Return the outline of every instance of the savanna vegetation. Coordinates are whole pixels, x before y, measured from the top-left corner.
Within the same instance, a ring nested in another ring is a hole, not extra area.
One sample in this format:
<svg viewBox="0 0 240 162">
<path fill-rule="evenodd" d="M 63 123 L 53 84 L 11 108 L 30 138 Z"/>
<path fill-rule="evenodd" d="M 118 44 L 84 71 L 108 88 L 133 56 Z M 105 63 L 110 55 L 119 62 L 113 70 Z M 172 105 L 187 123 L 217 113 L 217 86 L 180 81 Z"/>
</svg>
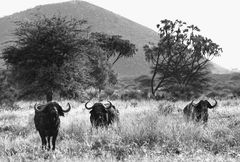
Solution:
<svg viewBox="0 0 240 162">
<path fill-rule="evenodd" d="M 16 22 L 17 27 L 14 33 L 16 39 L 8 42 L 2 52 L 2 56 L 8 68 L 1 71 L 0 80 L 0 161 L 116 161 L 120 160 L 135 161 L 226 161 L 239 161 L 239 122 L 238 117 L 240 100 L 236 99 L 226 99 L 239 96 L 239 83 L 240 77 L 238 73 L 226 75 L 214 75 L 209 73 L 207 63 L 221 52 L 221 48 L 211 40 L 195 33 L 201 31 L 195 26 L 189 26 L 181 21 L 164 20 L 158 25 L 160 38 L 157 45 L 151 44 L 144 46 L 146 60 L 150 63 L 152 71 L 151 76 L 141 76 L 137 78 L 119 78 L 112 68 L 119 59 L 133 57 L 137 50 L 134 44 L 118 35 L 109 35 L 104 33 L 92 32 L 86 21 L 72 18 L 57 16 L 48 17 L 43 15 L 38 15 L 33 20 Z M 61 125 L 56 147 L 56 151 L 50 151 L 42 150 L 40 146 L 40 139 L 33 122 L 34 113 L 33 106 L 36 102 L 45 102 L 55 100 L 64 106 L 69 101 L 73 108 L 65 117 L 61 117 Z M 83 105 L 85 101 L 93 98 L 100 100 L 111 100 L 120 112 L 120 123 L 113 125 L 107 129 L 103 128 L 96 129 L 91 127 L 88 112 Z M 218 103 L 218 107 L 210 112 L 209 122 L 206 127 L 192 123 L 187 123 L 183 120 L 182 110 L 189 99 L 202 96 L 226 98 Z"/>
<path fill-rule="evenodd" d="M 60 132 L 57 141 L 57 147 L 55 151 L 47 151 L 41 149 L 41 141 L 33 123 L 34 110 L 32 108 L 35 102 L 19 102 L 17 103 L 21 109 L 13 111 L 1 111 L 0 120 L 0 160 L 3 161 L 116 161 L 120 160 L 133 161 L 239 161 L 239 155 L 240 139 L 239 132 L 240 122 L 238 118 L 240 100 L 230 100 L 219 101 L 218 107 L 210 111 L 210 118 L 206 127 L 184 122 L 182 114 L 182 108 L 188 103 L 181 101 L 176 102 L 162 101 L 114 101 L 113 104 L 120 110 L 120 124 L 111 126 L 107 129 L 92 129 L 89 119 L 89 112 L 84 108 L 84 104 L 75 101 L 63 101 L 59 103 L 64 106 L 70 102 L 73 108 L 65 117 L 61 117 L 61 123 Z"/>
</svg>

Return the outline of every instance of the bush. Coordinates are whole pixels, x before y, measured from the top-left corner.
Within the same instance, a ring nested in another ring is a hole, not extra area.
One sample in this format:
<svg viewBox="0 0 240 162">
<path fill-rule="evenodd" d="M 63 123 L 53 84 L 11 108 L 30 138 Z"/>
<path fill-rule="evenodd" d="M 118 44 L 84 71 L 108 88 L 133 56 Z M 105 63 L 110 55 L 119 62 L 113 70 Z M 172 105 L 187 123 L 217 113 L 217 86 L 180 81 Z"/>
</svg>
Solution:
<svg viewBox="0 0 240 162">
<path fill-rule="evenodd" d="M 199 91 L 190 86 L 186 87 L 178 86 L 179 85 L 175 85 L 173 86 L 172 86 L 169 88 L 168 89 L 171 96 L 171 97 L 181 100 L 190 100 L 192 98 L 196 98 L 201 97 L 199 96 L 203 93 Z"/>
<path fill-rule="evenodd" d="M 127 90 L 125 91 L 121 94 L 120 99 L 125 101 L 128 100 L 132 100 L 133 99 L 138 100 L 142 99 L 142 92 L 139 90 Z"/>
</svg>

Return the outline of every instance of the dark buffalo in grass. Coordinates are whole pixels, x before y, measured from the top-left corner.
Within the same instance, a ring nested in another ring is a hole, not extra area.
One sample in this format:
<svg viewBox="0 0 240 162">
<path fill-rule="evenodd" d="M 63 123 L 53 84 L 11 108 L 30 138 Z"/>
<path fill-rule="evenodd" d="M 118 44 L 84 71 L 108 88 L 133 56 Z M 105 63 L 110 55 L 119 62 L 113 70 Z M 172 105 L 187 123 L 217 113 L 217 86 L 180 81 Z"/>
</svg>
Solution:
<svg viewBox="0 0 240 162">
<path fill-rule="evenodd" d="M 206 100 L 201 100 L 197 103 L 196 104 L 192 102 L 185 106 L 183 110 L 184 116 L 187 121 L 193 121 L 198 122 L 202 121 L 203 123 L 207 123 L 209 115 L 208 113 L 208 109 L 212 109 L 213 108 L 217 105 L 217 101 L 214 99 L 216 104 L 212 105 Z"/>
<path fill-rule="evenodd" d="M 106 127 L 115 122 L 115 121 L 118 122 L 119 120 L 119 112 L 115 107 L 110 101 L 108 101 L 109 105 L 105 106 L 104 104 L 100 103 L 95 103 L 93 106 L 89 107 L 88 106 L 89 101 L 85 104 L 85 108 L 89 110 L 91 110 L 90 113 L 90 121 L 93 127 Z"/>
<path fill-rule="evenodd" d="M 37 106 L 36 103 L 34 107 L 35 111 L 34 121 L 36 129 L 39 133 L 41 138 L 42 143 L 42 147 L 43 149 L 47 147 L 49 151 L 50 147 L 50 139 L 52 136 L 52 150 L 55 150 L 55 144 L 59 129 L 60 125 L 60 120 L 59 116 L 64 116 L 64 113 L 69 112 L 71 108 L 70 104 L 68 102 L 68 108 L 67 110 L 63 110 L 61 106 L 56 102 L 49 102 L 46 104 Z"/>
</svg>

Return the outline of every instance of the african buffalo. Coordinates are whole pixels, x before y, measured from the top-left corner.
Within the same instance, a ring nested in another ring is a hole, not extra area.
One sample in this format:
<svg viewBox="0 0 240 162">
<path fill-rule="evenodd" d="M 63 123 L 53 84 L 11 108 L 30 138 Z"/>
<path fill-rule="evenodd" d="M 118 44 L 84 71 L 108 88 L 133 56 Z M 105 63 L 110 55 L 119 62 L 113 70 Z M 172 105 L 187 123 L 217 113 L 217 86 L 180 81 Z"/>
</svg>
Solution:
<svg viewBox="0 0 240 162">
<path fill-rule="evenodd" d="M 188 121 L 191 120 L 197 122 L 203 121 L 203 123 L 207 123 L 209 114 L 208 113 L 208 108 L 212 109 L 213 108 L 217 105 L 217 101 L 214 99 L 216 104 L 212 105 L 206 100 L 201 100 L 196 104 L 193 103 L 193 101 L 184 107 L 183 111 L 185 119 Z"/>
<path fill-rule="evenodd" d="M 64 116 L 64 113 L 69 112 L 71 108 L 70 104 L 68 102 L 68 108 L 67 110 L 63 110 L 61 106 L 56 102 L 48 102 L 47 104 L 38 106 L 35 104 L 34 108 L 35 110 L 34 122 L 35 124 L 36 130 L 39 131 L 40 136 L 42 141 L 42 147 L 43 149 L 46 148 L 46 144 L 48 144 L 48 151 L 50 148 L 50 137 L 52 137 L 52 150 L 55 150 L 55 144 L 58 133 L 58 132 L 60 125 L 60 120 L 59 116 Z M 47 141 L 46 139 L 47 137 Z"/>
<path fill-rule="evenodd" d="M 119 112 L 111 102 L 109 101 L 108 100 L 109 104 L 108 106 L 104 106 L 104 104 L 100 103 L 95 103 L 92 107 L 88 107 L 87 105 L 89 101 L 85 104 L 85 108 L 89 110 L 91 110 L 90 113 L 90 121 L 92 125 L 93 126 L 97 128 L 98 127 L 108 126 L 109 125 L 116 121 L 118 122 L 119 120 Z"/>
</svg>

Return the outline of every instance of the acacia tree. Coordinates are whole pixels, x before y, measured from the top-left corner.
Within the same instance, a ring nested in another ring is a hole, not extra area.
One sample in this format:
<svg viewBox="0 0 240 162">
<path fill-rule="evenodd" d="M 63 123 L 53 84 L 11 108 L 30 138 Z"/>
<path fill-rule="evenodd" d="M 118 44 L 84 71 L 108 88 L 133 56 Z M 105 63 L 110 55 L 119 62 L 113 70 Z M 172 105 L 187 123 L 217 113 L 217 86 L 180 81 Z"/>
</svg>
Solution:
<svg viewBox="0 0 240 162">
<path fill-rule="evenodd" d="M 184 22 L 177 20 L 173 22 L 169 20 L 162 20 L 160 24 L 157 25 L 159 32 L 160 39 L 157 45 L 150 43 L 144 46 L 145 56 L 146 60 L 152 64 L 151 68 L 152 70 L 151 88 L 153 96 L 160 89 L 168 89 L 177 86 L 178 88 L 185 87 L 193 87 L 197 91 L 198 91 L 205 87 L 208 81 L 208 77 L 207 74 L 209 73 L 208 64 L 215 56 L 219 56 L 219 54 L 222 50 L 219 46 L 210 39 L 204 37 L 198 34 L 199 30 L 198 26 L 191 25 L 189 26 Z"/>
<path fill-rule="evenodd" d="M 91 37 L 101 48 L 101 49 L 105 51 L 105 54 L 108 62 L 111 59 L 113 59 L 112 64 L 113 66 L 120 58 L 124 57 L 127 58 L 131 57 L 135 54 L 137 50 L 134 44 L 132 44 L 129 40 L 121 39 L 123 38 L 119 35 L 108 35 L 103 33 L 93 32 L 95 33 L 91 33 Z"/>
<path fill-rule="evenodd" d="M 32 94 L 45 95 L 48 101 L 52 101 L 53 93 L 56 92 L 64 93 L 71 92 L 76 93 L 84 85 L 86 77 L 87 69 L 84 68 L 84 48 L 88 42 L 87 37 L 88 28 L 85 20 L 75 20 L 77 19 L 58 16 L 47 17 L 42 15 L 40 16 L 36 16 L 32 21 L 20 21 L 16 22 L 17 27 L 13 33 L 16 39 L 14 41 L 8 42 L 7 46 L 3 50 L 3 59 L 6 61 L 8 68 L 12 73 L 12 77 L 17 84 L 17 88 L 21 91 L 21 96 L 31 95 Z"/>
<path fill-rule="evenodd" d="M 117 82 L 117 76 L 112 69 L 112 67 L 110 63 L 108 61 L 106 57 L 108 55 L 104 54 L 107 53 L 94 43 L 88 47 L 87 53 L 88 59 L 88 63 L 87 63 L 89 71 L 89 75 L 91 79 L 89 82 L 90 86 L 94 87 L 94 88 L 98 89 L 99 93 L 100 94 L 102 90 L 104 90 L 106 86 L 113 85 L 115 85 Z"/>
</svg>

